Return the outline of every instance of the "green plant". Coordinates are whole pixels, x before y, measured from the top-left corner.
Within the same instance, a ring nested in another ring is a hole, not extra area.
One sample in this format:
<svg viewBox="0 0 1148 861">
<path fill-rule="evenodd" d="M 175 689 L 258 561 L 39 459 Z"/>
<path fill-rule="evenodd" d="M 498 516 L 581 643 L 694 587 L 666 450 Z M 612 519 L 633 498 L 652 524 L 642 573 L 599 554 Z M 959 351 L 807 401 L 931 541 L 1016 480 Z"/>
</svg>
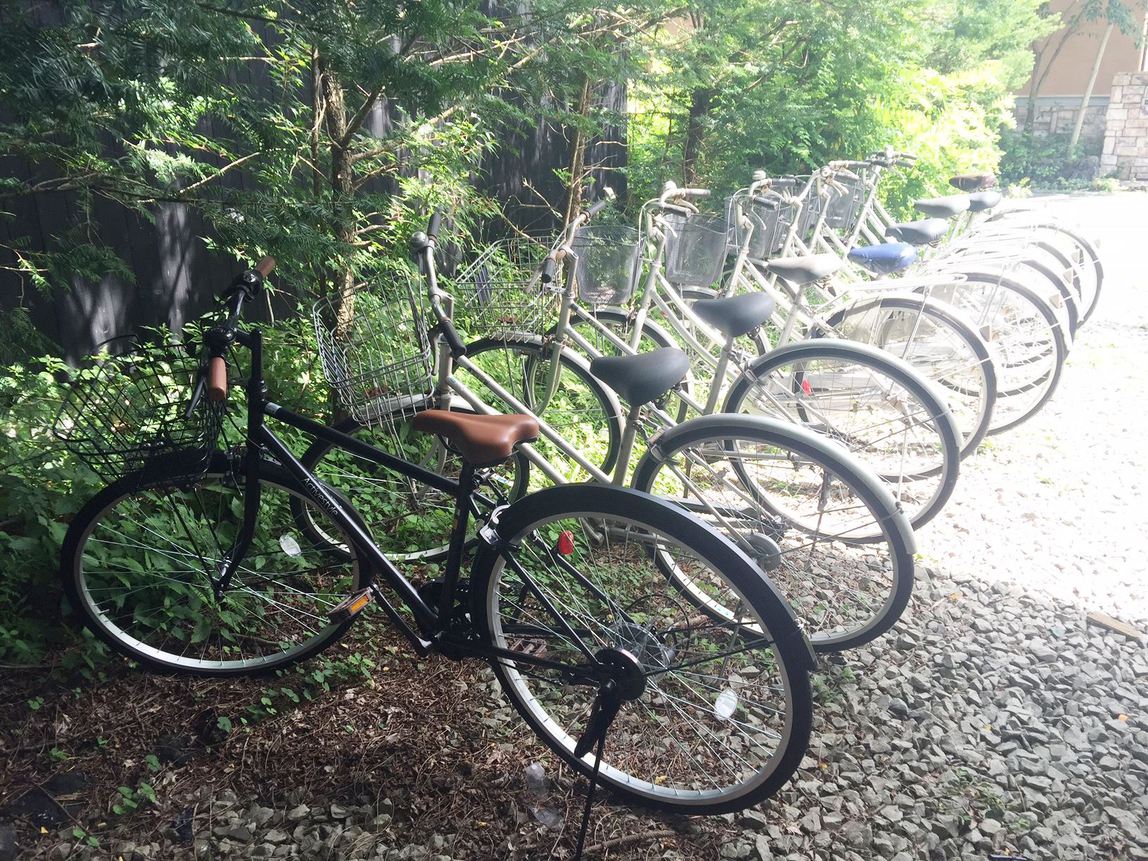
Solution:
<svg viewBox="0 0 1148 861">
<path fill-rule="evenodd" d="M 120 816 L 136 811 L 143 802 L 154 804 L 158 801 L 154 788 L 148 783 L 141 781 L 134 788 L 126 785 L 117 786 L 118 796 L 112 800 L 111 809 L 114 814 Z"/>
</svg>

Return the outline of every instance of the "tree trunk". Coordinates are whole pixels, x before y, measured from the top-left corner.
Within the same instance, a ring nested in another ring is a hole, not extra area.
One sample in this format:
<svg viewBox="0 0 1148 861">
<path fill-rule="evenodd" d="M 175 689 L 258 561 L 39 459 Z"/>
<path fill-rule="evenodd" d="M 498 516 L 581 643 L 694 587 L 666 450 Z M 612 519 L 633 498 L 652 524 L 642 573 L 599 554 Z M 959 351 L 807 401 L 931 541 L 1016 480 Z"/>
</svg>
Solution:
<svg viewBox="0 0 1148 861">
<path fill-rule="evenodd" d="M 580 207 L 582 174 L 584 170 L 586 138 L 581 121 L 577 126 L 572 144 L 569 169 L 570 178 L 564 217 L 564 224 L 571 224 Z M 589 114 L 592 90 L 589 76 L 584 76 L 576 113 L 580 120 L 586 118 Z"/>
<path fill-rule="evenodd" d="M 344 89 L 334 73 L 327 69 L 320 58 L 320 63 L 325 125 L 330 142 L 330 182 L 332 225 L 335 236 L 345 253 L 349 253 L 355 238 L 352 203 L 354 191 L 353 165 L 346 140 L 348 121 Z M 354 285 L 354 273 L 348 261 L 336 265 L 330 276 L 333 292 L 332 303 L 335 313 L 334 324 L 337 338 L 349 330 L 355 305 L 349 294 Z"/>
<path fill-rule="evenodd" d="M 1107 46 L 1115 25 L 1110 22 L 1103 35 L 1093 63 L 1090 75 L 1075 122 L 1073 130 L 1068 146 L 1067 153 L 1070 157 L 1079 140 L 1086 112 Z"/>
<path fill-rule="evenodd" d="M 697 178 L 697 164 L 703 140 L 704 123 L 712 106 L 715 94 L 712 89 L 705 88 L 692 90 L 683 151 L 683 182 L 687 187 L 693 185 Z"/>
</svg>

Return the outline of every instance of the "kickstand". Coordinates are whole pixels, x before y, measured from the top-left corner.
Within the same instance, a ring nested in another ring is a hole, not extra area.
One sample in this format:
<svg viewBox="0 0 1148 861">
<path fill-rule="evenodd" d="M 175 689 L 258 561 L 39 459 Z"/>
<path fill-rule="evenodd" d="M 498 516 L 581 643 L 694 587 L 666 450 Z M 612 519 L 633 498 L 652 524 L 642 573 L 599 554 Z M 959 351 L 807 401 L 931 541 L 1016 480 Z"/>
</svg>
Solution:
<svg viewBox="0 0 1148 861">
<path fill-rule="evenodd" d="M 596 696 L 586 730 L 576 744 L 574 751 L 576 757 L 581 758 L 592 749 L 596 747 L 594 763 L 589 783 L 573 861 L 581 859 L 588 830 L 594 792 L 596 788 L 604 749 L 606 734 L 619 710 L 622 700 L 617 684 L 611 680 L 603 684 Z"/>
</svg>

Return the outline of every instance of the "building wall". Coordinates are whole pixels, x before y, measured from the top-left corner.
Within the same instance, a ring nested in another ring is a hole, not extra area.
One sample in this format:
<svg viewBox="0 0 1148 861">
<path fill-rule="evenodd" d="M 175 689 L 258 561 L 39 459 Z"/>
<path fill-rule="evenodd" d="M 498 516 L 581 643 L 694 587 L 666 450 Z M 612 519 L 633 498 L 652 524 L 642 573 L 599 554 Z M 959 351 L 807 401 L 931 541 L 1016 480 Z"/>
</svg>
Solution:
<svg viewBox="0 0 1148 861">
<path fill-rule="evenodd" d="M 1034 69 L 1034 75 L 1048 68 L 1047 74 L 1041 85 L 1039 95 L 1043 97 L 1083 95 L 1100 42 L 1107 25 L 1104 19 L 1083 24 L 1077 32 L 1070 36 L 1054 60 L 1050 58 L 1061 34 L 1055 33 L 1036 46 L 1044 49 L 1040 69 Z M 1098 73 L 1093 92 L 1097 94 L 1107 94 L 1112 86 L 1114 76 L 1121 73 L 1139 71 L 1142 67 L 1142 49 L 1136 45 L 1136 38 L 1114 30 L 1110 38 Z M 1052 0 L 1051 7 L 1062 14 L 1062 20 L 1070 20 L 1081 5 L 1081 0 Z M 1028 96 L 1032 82 L 1031 78 L 1018 92 L 1017 96 Z"/>
<path fill-rule="evenodd" d="M 1122 180 L 1148 180 L 1148 73 L 1123 73 L 1115 77 L 1106 117 L 1106 133 L 1102 152 L 1100 169 L 1103 174 L 1114 174 Z"/>
</svg>

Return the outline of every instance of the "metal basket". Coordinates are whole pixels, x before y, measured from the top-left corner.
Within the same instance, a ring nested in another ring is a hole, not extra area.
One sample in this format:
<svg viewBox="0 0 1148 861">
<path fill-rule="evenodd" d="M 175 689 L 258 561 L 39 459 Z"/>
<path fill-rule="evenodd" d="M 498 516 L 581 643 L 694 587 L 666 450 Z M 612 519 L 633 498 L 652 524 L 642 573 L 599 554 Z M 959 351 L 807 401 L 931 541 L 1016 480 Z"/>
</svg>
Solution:
<svg viewBox="0 0 1148 861">
<path fill-rule="evenodd" d="M 663 217 L 667 230 L 665 273 L 667 281 L 677 286 L 710 287 L 720 279 L 727 253 L 727 226 L 725 217 L 687 216 L 669 213 Z"/>
<path fill-rule="evenodd" d="M 632 227 L 608 225 L 587 225 L 577 229 L 570 244 L 574 257 L 574 275 L 579 299 L 595 306 L 625 304 L 633 294 L 640 268 L 638 231 Z"/>
<path fill-rule="evenodd" d="M 801 205 L 786 195 L 767 193 L 754 196 L 762 200 L 755 200 L 742 192 L 729 199 L 728 208 L 732 242 L 739 249 L 748 241 L 747 258 L 755 262 L 763 262 L 784 252 L 790 229 Z M 734 207 L 739 205 L 749 224 L 745 225 L 738 219 L 733 211 Z"/>
<path fill-rule="evenodd" d="M 844 237 L 850 236 L 858 225 L 868 194 L 868 188 L 859 176 L 838 176 L 834 181 L 842 188 L 835 188 L 831 186 L 825 203 L 826 211 L 825 225 L 834 230 Z"/>
<path fill-rule="evenodd" d="M 543 334 L 554 325 L 562 288 L 558 282 L 543 284 L 540 277 L 540 266 L 545 254 L 545 247 L 526 239 L 511 239 L 497 242 L 487 248 L 456 277 L 449 288 L 456 301 L 454 312 L 456 326 L 472 337 L 510 338 L 523 334 Z"/>
<path fill-rule="evenodd" d="M 104 342 L 84 367 L 78 369 L 53 425 L 53 433 L 69 451 L 108 481 L 136 472 L 174 478 L 196 477 L 208 469 L 219 433 L 225 405 L 211 401 L 204 395 L 191 410 L 195 388 L 206 360 L 189 344 L 139 343 L 132 336 Z"/>
<path fill-rule="evenodd" d="M 314 306 L 312 315 L 324 375 L 342 403 L 359 422 L 372 425 L 391 424 L 423 407 L 433 390 L 432 346 L 426 326 L 425 304 L 417 284 L 408 277 L 401 277 L 383 288 L 359 289 L 321 300 Z"/>
</svg>

